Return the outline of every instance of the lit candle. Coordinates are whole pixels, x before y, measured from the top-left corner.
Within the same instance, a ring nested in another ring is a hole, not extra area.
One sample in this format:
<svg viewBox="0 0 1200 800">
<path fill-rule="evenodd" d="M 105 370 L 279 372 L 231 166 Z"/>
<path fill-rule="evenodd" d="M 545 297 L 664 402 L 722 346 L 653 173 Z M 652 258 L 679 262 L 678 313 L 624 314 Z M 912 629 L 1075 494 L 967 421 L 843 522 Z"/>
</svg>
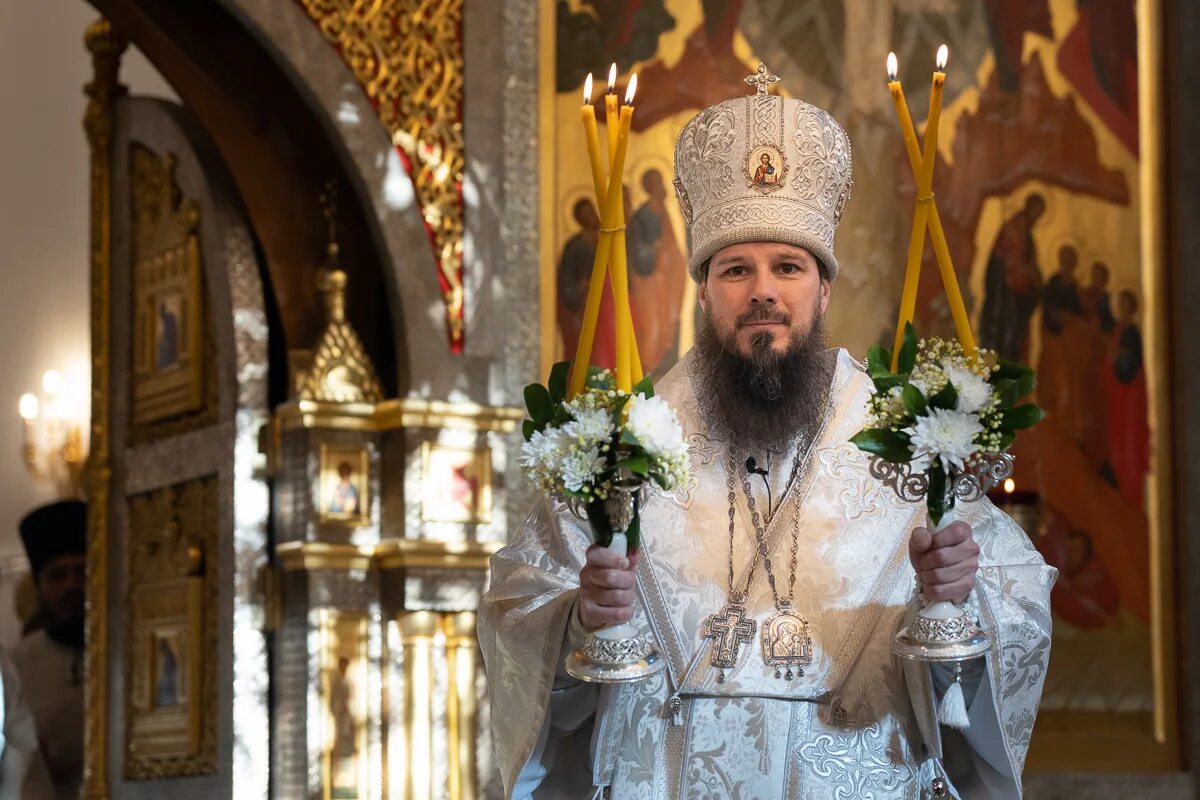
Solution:
<svg viewBox="0 0 1200 800">
<path fill-rule="evenodd" d="M 591 99 L 593 84 L 593 77 L 590 72 L 586 77 L 583 93 L 583 104 L 581 110 L 581 118 L 584 126 L 588 153 L 592 174 L 594 189 L 597 200 L 597 207 L 602 209 L 604 205 L 605 180 L 598 136 L 598 130 L 594 106 Z"/>
<path fill-rule="evenodd" d="M 607 272 L 608 250 L 611 246 L 609 235 L 601 233 L 589 285 L 575 358 L 572 364 L 568 395 L 573 396 L 583 389 L 585 382 L 595 335 Z M 591 103 L 592 76 L 590 72 L 585 80 L 582 116 L 598 211 L 602 216 L 607 212 L 606 189 L 595 117 L 595 110 Z M 617 128 L 613 125 L 609 125 L 615 134 Z M 600 257 L 604 250 L 604 258 Z"/>
<path fill-rule="evenodd" d="M 618 138 L 609 190 L 609 209 L 616 235 L 611 264 L 611 278 L 613 289 L 616 320 L 616 342 L 617 386 L 619 390 L 628 392 L 632 390 L 633 380 L 633 356 L 635 335 L 633 329 L 629 292 L 624 211 L 623 168 L 627 152 L 629 133 L 634 109 L 632 103 L 636 93 L 637 75 L 633 74 L 627 89 L 624 106 L 620 109 Z"/>
<path fill-rule="evenodd" d="M 924 153 L 917 176 L 917 203 L 910 238 L 903 291 L 892 357 L 892 370 L 896 371 L 905 328 L 914 319 L 921 258 L 923 252 L 925 232 L 927 228 L 932 198 L 932 178 L 936 155 L 937 140 L 948 48 L 943 44 L 937 52 L 937 69 L 933 75 L 928 119 L 924 142 Z M 889 68 L 894 65 L 889 58 Z"/>
<path fill-rule="evenodd" d="M 23 422 L 23 435 L 22 439 L 24 460 L 31 465 L 36 457 L 35 428 L 35 422 L 40 412 L 40 405 L 37 397 L 29 392 L 20 397 L 18 409 Z"/>
<path fill-rule="evenodd" d="M 615 154 L 619 132 L 618 127 L 618 97 L 616 93 L 617 66 L 614 61 L 610 67 L 608 78 L 608 87 L 605 99 L 606 117 L 605 121 L 609 147 L 609 160 L 610 168 L 615 160 Z"/>
</svg>

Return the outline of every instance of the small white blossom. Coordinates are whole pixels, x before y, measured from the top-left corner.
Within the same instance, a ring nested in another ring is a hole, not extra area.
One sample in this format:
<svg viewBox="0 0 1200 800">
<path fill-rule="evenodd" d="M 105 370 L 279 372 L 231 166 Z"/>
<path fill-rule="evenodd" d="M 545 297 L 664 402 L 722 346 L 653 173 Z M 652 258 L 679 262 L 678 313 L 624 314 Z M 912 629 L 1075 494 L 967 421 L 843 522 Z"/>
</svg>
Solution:
<svg viewBox="0 0 1200 800">
<path fill-rule="evenodd" d="M 646 397 L 639 394 L 630 398 L 626 423 L 626 428 L 637 440 L 650 456 L 657 457 L 676 455 L 686 448 L 681 427 L 674 412 L 666 402 L 657 397 Z"/>
<path fill-rule="evenodd" d="M 564 456 L 559 465 L 563 484 L 568 491 L 578 492 L 587 484 L 592 482 L 593 478 L 605 468 L 605 461 L 598 448 L 594 447 L 586 450 L 573 450 Z"/>
<path fill-rule="evenodd" d="M 990 402 L 992 395 L 992 388 L 985 380 L 968 368 L 954 364 L 946 364 L 944 368 L 945 374 L 957 393 L 958 397 L 958 410 L 965 413 L 972 414 L 978 413 Z"/>
<path fill-rule="evenodd" d="M 885 398 L 880 405 L 884 413 L 902 416 L 907 413 L 907 409 L 903 402 L 902 396 L 903 390 L 903 386 L 895 386 L 888 390 Z"/>
<path fill-rule="evenodd" d="M 911 448 L 914 456 L 913 467 L 922 470 L 926 469 L 934 458 L 940 458 L 944 469 L 962 469 L 966 460 L 978 449 L 974 442 L 975 437 L 984 430 L 976 415 L 934 408 L 929 408 L 924 416 L 917 418 L 913 426 L 905 429 L 911 438 Z"/>
<path fill-rule="evenodd" d="M 574 419 L 563 426 L 561 430 L 564 436 L 579 443 L 583 448 L 589 448 L 608 440 L 613 435 L 613 416 L 606 408 L 595 408 L 593 409 L 580 409 L 573 412 Z"/>
<path fill-rule="evenodd" d="M 562 455 L 563 447 L 562 433 L 557 429 L 548 428 L 544 431 L 535 431 L 531 438 L 522 445 L 521 465 L 529 469 L 542 469 L 553 470 Z"/>
</svg>

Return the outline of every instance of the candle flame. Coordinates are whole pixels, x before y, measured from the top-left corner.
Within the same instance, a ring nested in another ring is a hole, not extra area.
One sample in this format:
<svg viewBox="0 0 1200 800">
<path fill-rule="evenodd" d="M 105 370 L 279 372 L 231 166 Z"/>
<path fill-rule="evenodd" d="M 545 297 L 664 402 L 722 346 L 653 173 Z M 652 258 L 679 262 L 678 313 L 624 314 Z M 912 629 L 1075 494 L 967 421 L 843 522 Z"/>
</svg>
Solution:
<svg viewBox="0 0 1200 800">
<path fill-rule="evenodd" d="M 1011 494 L 1015 492 L 1016 485 L 1014 479 L 1009 478 L 1004 481 L 1003 487 L 1005 494 Z"/>
<path fill-rule="evenodd" d="M 894 82 L 897 80 L 898 74 L 898 62 L 896 54 L 893 52 L 889 52 L 886 63 L 886 67 L 889 81 Z"/>
<path fill-rule="evenodd" d="M 585 80 L 583 91 L 583 105 L 590 105 L 593 86 L 593 75 L 589 72 Z"/>
<path fill-rule="evenodd" d="M 633 100 L 636 93 L 637 83 L 637 74 L 633 73 L 630 78 L 625 97 L 625 104 L 633 104 Z"/>
<path fill-rule="evenodd" d="M 617 74 L 617 66 L 615 62 L 611 64 L 608 77 L 608 93 L 612 94 L 615 90 Z"/>
<path fill-rule="evenodd" d="M 948 48 L 946 44 L 942 44 L 937 51 L 936 60 L 936 65 L 939 72 L 945 71 L 946 66 L 948 62 Z"/>
</svg>

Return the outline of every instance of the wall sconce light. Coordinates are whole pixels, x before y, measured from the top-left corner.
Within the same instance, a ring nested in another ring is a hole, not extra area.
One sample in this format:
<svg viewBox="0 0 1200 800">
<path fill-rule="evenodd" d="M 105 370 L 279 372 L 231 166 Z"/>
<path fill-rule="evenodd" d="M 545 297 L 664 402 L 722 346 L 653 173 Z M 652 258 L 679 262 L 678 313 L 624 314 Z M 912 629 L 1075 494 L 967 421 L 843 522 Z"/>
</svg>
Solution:
<svg viewBox="0 0 1200 800">
<path fill-rule="evenodd" d="M 26 393 L 20 398 L 18 409 L 23 424 L 22 453 L 26 466 L 36 478 L 54 483 L 62 495 L 82 496 L 82 475 L 86 452 L 84 438 L 86 415 L 85 397 L 87 388 L 83 381 L 64 381 L 62 374 L 51 369 L 43 375 L 41 395 Z"/>
</svg>

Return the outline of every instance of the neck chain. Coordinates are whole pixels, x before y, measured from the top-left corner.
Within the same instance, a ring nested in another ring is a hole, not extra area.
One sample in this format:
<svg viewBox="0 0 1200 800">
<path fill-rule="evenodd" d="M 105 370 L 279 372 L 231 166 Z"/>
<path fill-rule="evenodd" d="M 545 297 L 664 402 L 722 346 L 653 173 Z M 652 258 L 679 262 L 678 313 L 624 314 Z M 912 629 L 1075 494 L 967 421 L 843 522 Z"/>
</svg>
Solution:
<svg viewBox="0 0 1200 800">
<path fill-rule="evenodd" d="M 745 606 L 760 557 L 772 590 L 777 612 L 765 625 L 762 636 L 763 658 L 766 665 L 775 667 L 775 676 L 791 680 L 796 674 L 803 675 L 803 666 L 811 663 L 811 642 L 807 620 L 791 610 L 797 564 L 799 529 L 799 499 L 793 505 L 793 529 L 787 598 L 781 600 L 772 566 L 765 528 L 749 486 L 748 473 L 743 473 L 742 486 L 752 518 L 756 545 L 744 586 L 740 592 L 735 587 L 736 494 L 735 490 L 736 454 L 732 443 L 728 451 L 729 553 L 729 599 L 724 609 L 705 619 L 703 635 L 714 640 L 710 648 L 711 663 L 718 668 L 718 683 L 724 682 L 726 669 L 735 667 L 741 645 L 752 641 L 757 627 L 756 621 L 747 617 Z M 808 448 L 798 448 L 783 496 L 785 500 L 797 479 Z M 781 673 L 780 667 L 786 667 L 786 675 Z"/>
</svg>

